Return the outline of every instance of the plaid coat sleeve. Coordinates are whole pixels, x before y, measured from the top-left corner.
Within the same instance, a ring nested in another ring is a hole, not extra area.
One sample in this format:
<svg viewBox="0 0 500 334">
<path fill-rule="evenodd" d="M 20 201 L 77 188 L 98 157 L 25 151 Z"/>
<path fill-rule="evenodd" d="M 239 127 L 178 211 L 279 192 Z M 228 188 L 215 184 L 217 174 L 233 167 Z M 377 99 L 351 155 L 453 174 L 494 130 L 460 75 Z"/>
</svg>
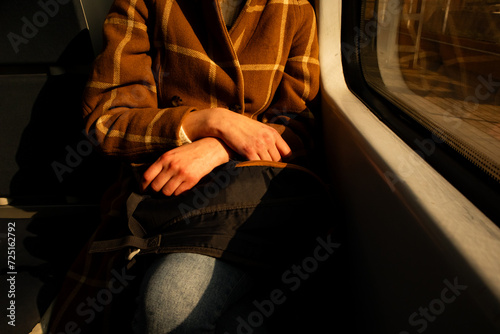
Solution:
<svg viewBox="0 0 500 334">
<path fill-rule="evenodd" d="M 83 109 L 88 133 L 96 139 L 102 151 L 108 155 L 136 159 L 153 152 L 180 145 L 179 131 L 183 116 L 195 108 L 184 106 L 162 108 L 158 106 L 156 81 L 152 69 L 151 49 L 149 31 L 152 20 L 149 16 L 151 8 L 141 0 L 116 0 L 104 24 L 105 48 L 102 54 L 96 59 L 93 72 L 84 93 Z"/>
<path fill-rule="evenodd" d="M 315 16 L 312 6 L 305 0 L 247 0 L 238 19 L 231 30 L 227 31 L 216 0 L 197 1 L 187 0 L 116 0 L 104 26 L 106 48 L 96 61 L 92 75 L 84 95 L 84 112 L 88 131 L 96 140 L 104 153 L 136 161 L 150 155 L 158 154 L 182 144 L 180 129 L 184 116 L 192 110 L 210 108 L 226 108 L 266 123 L 278 130 L 296 154 L 302 151 L 310 140 L 312 118 L 306 104 L 317 95 L 319 83 L 318 45 Z M 182 97 L 183 106 L 170 102 L 177 96 Z"/>
<path fill-rule="evenodd" d="M 301 5 L 300 19 L 296 25 L 298 29 L 293 38 L 293 42 L 284 67 L 284 73 L 271 105 L 262 115 L 261 119 L 269 125 L 277 129 L 293 150 L 295 155 L 300 155 L 312 147 L 312 133 L 315 125 L 313 113 L 307 108 L 307 103 L 312 101 L 316 97 L 319 90 L 319 56 L 316 17 L 313 8 L 305 1 L 300 1 Z"/>
</svg>

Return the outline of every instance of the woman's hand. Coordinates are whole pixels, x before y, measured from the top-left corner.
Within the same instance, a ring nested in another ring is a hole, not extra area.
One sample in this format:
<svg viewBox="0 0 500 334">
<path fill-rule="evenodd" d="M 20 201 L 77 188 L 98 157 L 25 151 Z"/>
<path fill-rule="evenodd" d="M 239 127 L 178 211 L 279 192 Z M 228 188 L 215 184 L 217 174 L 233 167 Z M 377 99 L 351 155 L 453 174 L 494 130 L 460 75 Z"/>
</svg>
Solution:
<svg viewBox="0 0 500 334">
<path fill-rule="evenodd" d="M 143 176 L 141 186 L 144 191 L 149 188 L 156 192 L 162 192 L 165 196 L 178 195 L 190 189 L 198 183 L 203 177 L 207 175 L 216 167 L 228 161 L 229 161 L 229 151 L 217 138 L 203 138 L 192 143 L 181 146 L 166 152 L 154 163 L 147 169 Z"/>
<path fill-rule="evenodd" d="M 259 160 L 278 161 L 292 153 L 288 145 L 274 128 L 260 122 L 225 109 L 218 108 L 217 110 L 207 109 L 190 113 L 183 122 L 183 128 L 192 143 L 180 146 L 165 153 L 144 172 L 141 186 L 143 190 L 149 188 L 156 192 L 162 192 L 165 196 L 178 195 L 192 188 L 205 176 L 209 174 L 214 168 L 228 161 L 233 151 L 250 160 Z"/>
<path fill-rule="evenodd" d="M 257 160 L 280 161 L 282 158 L 287 157 L 291 154 L 291 149 L 278 132 L 273 128 L 265 124 L 229 110 L 220 108 L 195 111 L 187 115 L 183 123 L 183 127 L 188 137 L 192 140 L 205 137 L 216 137 L 222 140 L 235 152 L 249 160 Z"/>
</svg>

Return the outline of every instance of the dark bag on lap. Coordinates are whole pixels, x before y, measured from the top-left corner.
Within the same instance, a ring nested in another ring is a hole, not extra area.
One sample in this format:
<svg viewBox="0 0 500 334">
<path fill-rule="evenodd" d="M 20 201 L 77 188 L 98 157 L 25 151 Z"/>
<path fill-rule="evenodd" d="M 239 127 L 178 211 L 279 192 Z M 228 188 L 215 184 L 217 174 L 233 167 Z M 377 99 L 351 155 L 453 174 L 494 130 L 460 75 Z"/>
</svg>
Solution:
<svg viewBox="0 0 500 334">
<path fill-rule="evenodd" d="M 109 198 L 128 197 L 127 204 L 128 216 L 111 215 L 114 211 L 122 212 L 121 200 L 113 201 L 118 207 L 111 206 L 103 217 L 104 221 L 79 256 L 68 273 L 58 297 L 54 302 L 47 331 L 53 333 L 69 332 L 88 333 L 129 333 L 135 308 L 134 301 L 141 280 L 141 276 L 156 253 L 183 252 L 193 252 L 217 257 L 240 264 L 271 267 L 279 273 L 284 269 L 310 255 L 318 244 L 318 237 L 323 239 L 329 232 L 337 216 L 325 186 L 314 174 L 302 167 L 281 163 L 253 161 L 241 163 L 230 162 L 216 169 L 194 188 L 180 196 L 167 197 L 156 194 L 130 194 L 128 181 L 117 184 Z M 134 256 L 138 254 L 152 254 L 152 256 Z"/>
<path fill-rule="evenodd" d="M 140 250 L 139 254 L 182 252 L 191 252 L 203 254 L 251 265 L 270 265 L 292 259 L 316 242 L 316 236 L 325 235 L 330 225 L 327 220 L 331 217 L 331 201 L 325 186 L 317 176 L 303 167 L 288 164 L 259 161 L 230 162 L 217 168 L 194 188 L 179 196 L 166 197 L 160 194 L 143 194 L 133 193 L 127 201 L 128 223 L 131 234 L 117 239 L 97 241 L 92 244 L 91 252 L 104 252 L 129 247 Z"/>
</svg>

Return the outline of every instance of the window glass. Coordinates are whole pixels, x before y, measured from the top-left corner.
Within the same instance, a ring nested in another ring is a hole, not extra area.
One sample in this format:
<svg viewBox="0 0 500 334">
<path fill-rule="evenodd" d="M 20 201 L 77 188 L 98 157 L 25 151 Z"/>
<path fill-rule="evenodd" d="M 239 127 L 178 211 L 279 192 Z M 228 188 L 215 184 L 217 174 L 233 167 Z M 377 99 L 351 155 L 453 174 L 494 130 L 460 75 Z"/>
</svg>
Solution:
<svg viewBox="0 0 500 334">
<path fill-rule="evenodd" d="M 424 142 L 416 143 L 422 146 L 421 154 L 428 155 L 433 154 L 433 145 L 445 142 L 483 170 L 496 180 L 500 182 L 500 1 L 484 0 L 368 0 L 364 2 L 364 19 L 359 31 L 360 41 L 360 58 L 364 75 L 369 85 L 381 93 L 433 133 Z"/>
</svg>

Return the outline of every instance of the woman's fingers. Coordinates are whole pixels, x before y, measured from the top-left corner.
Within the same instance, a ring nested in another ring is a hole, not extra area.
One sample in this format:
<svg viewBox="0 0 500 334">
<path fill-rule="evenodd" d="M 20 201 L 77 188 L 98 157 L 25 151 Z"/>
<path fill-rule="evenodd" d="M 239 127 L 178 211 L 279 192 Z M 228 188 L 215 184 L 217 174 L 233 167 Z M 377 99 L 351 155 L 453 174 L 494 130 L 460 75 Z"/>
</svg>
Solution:
<svg viewBox="0 0 500 334">
<path fill-rule="evenodd" d="M 141 187 L 143 191 L 148 188 L 151 184 L 158 176 L 162 171 L 163 170 L 163 166 L 157 161 L 150 166 L 143 175 L 141 185 Z"/>
<path fill-rule="evenodd" d="M 276 147 L 280 154 L 281 158 L 285 158 L 290 156 L 292 154 L 292 150 L 291 149 L 284 139 L 280 136 L 279 140 L 276 143 Z"/>
<path fill-rule="evenodd" d="M 155 192 L 162 193 L 166 196 L 179 195 L 187 190 L 191 189 L 194 185 L 191 179 L 187 178 L 183 173 L 175 173 L 167 168 L 163 168 L 154 178 L 149 184 L 150 189 Z M 148 187 L 143 185 L 143 191 Z M 154 166 L 154 170 L 157 170 Z M 153 175 L 153 172 L 150 173 Z"/>
<path fill-rule="evenodd" d="M 234 136 L 229 139 L 227 144 L 233 147 L 234 150 L 250 160 L 280 161 L 285 157 L 290 156 L 291 150 L 288 145 L 277 131 L 266 125 L 262 125 L 265 126 L 252 133 L 244 134 L 238 136 Z"/>
<path fill-rule="evenodd" d="M 143 175 L 143 179 L 141 185 L 143 191 L 149 188 L 153 191 L 162 193 L 167 196 L 178 195 L 190 189 L 198 183 L 200 179 L 208 174 L 217 166 L 229 160 L 229 153 L 227 148 L 222 144 L 220 140 L 213 138 L 204 138 L 189 144 L 184 145 L 171 150 L 165 153 L 154 163 L 149 167 Z"/>
<path fill-rule="evenodd" d="M 276 147 L 269 149 L 270 161 L 276 161 L 274 162 L 281 161 L 282 158 L 280 153 L 278 149 Z"/>
<path fill-rule="evenodd" d="M 237 113 L 224 109 L 220 109 L 216 112 L 206 113 L 211 116 L 208 117 L 210 126 L 205 127 L 213 130 L 209 131 L 210 136 L 219 138 L 224 141 L 227 146 L 240 155 L 249 160 L 264 160 L 279 161 L 284 157 L 290 155 L 291 150 L 278 132 L 271 126 Z M 199 112 L 200 118 L 193 117 L 189 120 L 204 119 L 200 116 L 205 114 L 204 110 Z M 185 125 L 197 128 L 196 123 L 188 123 Z"/>
<path fill-rule="evenodd" d="M 280 161 L 284 158 L 288 157 L 291 153 L 291 149 L 281 136 L 277 132 L 273 132 L 274 137 L 268 138 L 264 141 L 264 145 L 259 147 L 259 151 L 258 154 L 261 160 L 275 161 L 276 162 Z"/>
<path fill-rule="evenodd" d="M 194 184 L 186 182 L 182 182 L 177 188 L 174 192 L 173 194 L 174 196 L 178 196 L 194 187 L 197 184 Z"/>
<path fill-rule="evenodd" d="M 165 196 L 170 196 L 174 194 L 182 183 L 184 183 L 184 180 L 176 175 L 177 176 L 170 177 L 167 182 L 166 181 L 158 192 L 162 192 Z M 155 190 L 154 187 L 153 190 Z"/>
<path fill-rule="evenodd" d="M 257 160 L 269 161 L 273 161 L 273 160 L 269 152 L 267 151 L 262 151 L 259 155 L 259 159 Z"/>
</svg>

